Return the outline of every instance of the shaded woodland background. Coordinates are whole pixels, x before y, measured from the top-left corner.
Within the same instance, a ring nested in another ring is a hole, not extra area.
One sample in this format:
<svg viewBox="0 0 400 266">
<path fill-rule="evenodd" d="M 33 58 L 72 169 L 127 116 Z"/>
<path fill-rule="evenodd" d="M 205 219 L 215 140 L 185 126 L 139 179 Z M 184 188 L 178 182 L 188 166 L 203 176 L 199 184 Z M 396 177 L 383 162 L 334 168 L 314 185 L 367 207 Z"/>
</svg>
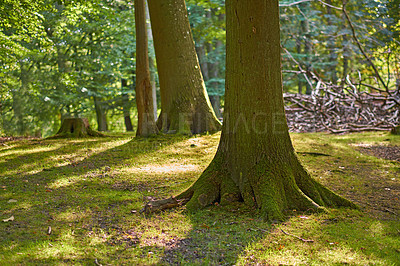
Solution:
<svg viewBox="0 0 400 266">
<path fill-rule="evenodd" d="M 128 131 L 135 130 L 130 124 L 136 125 L 137 113 L 135 102 L 135 30 L 134 7 L 132 1 L 117 0 L 71 1 L 23 1 L 7 0 L 0 7 L 0 28 L 0 135 L 21 135 L 50 136 L 57 132 L 64 117 L 87 117 L 94 128 L 100 131 Z M 398 124 L 400 74 L 399 37 L 400 28 L 399 21 L 400 13 L 399 0 L 328 1 L 280 1 L 284 91 L 287 97 L 289 124 L 292 131 L 320 131 L 343 132 L 378 129 L 388 129 Z M 196 49 L 209 96 L 217 116 L 221 117 L 224 105 L 225 39 L 225 2 L 221 0 L 186 1 Z M 160 96 L 155 57 L 150 35 L 149 53 L 152 83 L 160 106 Z M 352 119 L 345 119 L 344 114 L 351 115 Z M 341 10 L 345 3 L 346 11 Z"/>
</svg>

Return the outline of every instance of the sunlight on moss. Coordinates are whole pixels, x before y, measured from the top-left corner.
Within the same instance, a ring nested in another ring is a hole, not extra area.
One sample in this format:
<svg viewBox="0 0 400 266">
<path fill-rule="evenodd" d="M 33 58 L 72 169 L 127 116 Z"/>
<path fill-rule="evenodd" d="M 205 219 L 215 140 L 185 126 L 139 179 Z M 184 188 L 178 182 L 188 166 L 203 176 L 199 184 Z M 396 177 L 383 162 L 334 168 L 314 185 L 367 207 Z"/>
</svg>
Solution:
<svg viewBox="0 0 400 266">
<path fill-rule="evenodd" d="M 56 242 L 52 244 L 48 243 L 44 243 L 37 251 L 35 257 L 37 260 L 56 259 L 64 259 L 62 260 L 76 259 L 80 258 L 82 253 L 75 247 L 74 242 L 70 241 L 71 239 L 71 235 L 66 236 L 66 235 L 62 237 L 64 240 L 68 240 L 69 241 Z"/>
<path fill-rule="evenodd" d="M 124 170 L 135 174 L 139 173 L 154 174 L 159 174 L 175 172 L 175 173 L 186 172 L 192 172 L 199 171 L 200 167 L 201 166 L 190 164 L 186 164 L 172 163 L 170 164 L 157 165 L 155 164 L 149 164 L 145 166 L 134 168 L 125 168 Z"/>
<path fill-rule="evenodd" d="M 78 181 L 78 179 L 74 178 L 76 179 L 71 178 L 63 177 L 65 178 L 60 178 L 51 183 L 50 183 L 46 186 L 51 189 L 55 189 L 59 188 L 66 187 L 76 184 Z"/>
<path fill-rule="evenodd" d="M 384 232 L 385 231 L 383 226 L 381 222 L 377 221 L 373 223 L 372 223 L 370 227 L 369 226 L 369 230 L 373 236 L 383 236 Z"/>
<path fill-rule="evenodd" d="M 319 250 L 317 254 L 315 254 L 320 262 L 333 264 L 341 264 L 362 265 L 372 265 L 370 264 L 379 265 L 387 265 L 384 261 L 379 259 L 372 256 L 368 256 L 354 250 L 348 247 L 336 247 L 338 248 L 327 249 L 323 249 Z"/>
<path fill-rule="evenodd" d="M 93 213 L 89 210 L 87 210 L 83 211 L 78 209 L 74 210 L 70 209 L 70 210 L 63 212 L 54 217 L 54 219 L 55 221 L 72 222 L 80 221 L 91 218 L 93 215 Z"/>
<path fill-rule="evenodd" d="M 31 147 L 28 149 L 20 149 L 18 146 L 20 145 L 14 145 L 16 146 L 12 147 L 16 149 L 0 150 L 0 158 L 3 157 L 12 155 L 19 156 L 17 155 L 22 155 L 26 156 L 31 154 L 33 153 L 37 153 L 41 152 L 41 153 L 53 151 L 59 149 L 62 145 L 60 144 L 58 145 L 47 146 L 41 147 L 37 147 L 33 148 Z"/>
</svg>

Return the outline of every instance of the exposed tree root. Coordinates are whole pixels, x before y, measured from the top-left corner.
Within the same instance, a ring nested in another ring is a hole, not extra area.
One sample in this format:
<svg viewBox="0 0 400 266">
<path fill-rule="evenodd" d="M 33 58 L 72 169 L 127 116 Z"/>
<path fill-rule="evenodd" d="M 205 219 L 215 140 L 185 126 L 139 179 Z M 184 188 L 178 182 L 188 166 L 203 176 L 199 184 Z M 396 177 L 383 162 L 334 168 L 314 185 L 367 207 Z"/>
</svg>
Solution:
<svg viewBox="0 0 400 266">
<path fill-rule="evenodd" d="M 293 167 L 269 166 L 273 169 L 264 168 L 268 165 L 261 165 L 263 172 L 250 172 L 254 175 L 259 174 L 258 183 L 254 184 L 249 180 L 241 180 L 241 183 L 235 182 L 228 169 L 224 166 L 221 154 L 218 152 L 215 158 L 209 166 L 192 186 L 182 193 L 174 197 L 167 199 L 148 202 L 145 206 L 142 211 L 149 213 L 185 205 L 189 211 L 203 208 L 217 202 L 223 205 L 239 201 L 260 210 L 260 215 L 269 220 L 284 220 L 284 210 L 291 210 L 295 209 L 301 211 L 326 212 L 325 207 L 345 207 L 356 208 L 356 205 L 334 193 L 314 180 L 295 158 Z"/>
</svg>

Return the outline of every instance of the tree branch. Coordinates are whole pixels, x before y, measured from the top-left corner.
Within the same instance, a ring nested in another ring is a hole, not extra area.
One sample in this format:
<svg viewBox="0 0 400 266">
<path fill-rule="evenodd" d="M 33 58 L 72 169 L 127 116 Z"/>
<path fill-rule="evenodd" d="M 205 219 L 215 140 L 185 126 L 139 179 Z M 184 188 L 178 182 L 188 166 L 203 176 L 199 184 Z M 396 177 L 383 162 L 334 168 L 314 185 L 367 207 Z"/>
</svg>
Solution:
<svg viewBox="0 0 400 266">
<path fill-rule="evenodd" d="M 375 65 L 370 58 L 366 53 L 363 48 L 361 44 L 356 35 L 356 32 L 353 24 L 347 12 L 344 3 L 342 10 L 351 29 L 353 38 L 355 41 L 359 49 L 365 58 L 373 69 L 377 77 L 382 84 L 386 91 L 390 94 L 389 89 L 385 83 L 383 79 L 379 73 Z"/>
<path fill-rule="evenodd" d="M 301 0 L 299 1 L 286 4 L 281 3 L 280 2 L 279 7 L 288 7 L 300 4 L 306 2 L 310 2 L 314 0 Z"/>
</svg>

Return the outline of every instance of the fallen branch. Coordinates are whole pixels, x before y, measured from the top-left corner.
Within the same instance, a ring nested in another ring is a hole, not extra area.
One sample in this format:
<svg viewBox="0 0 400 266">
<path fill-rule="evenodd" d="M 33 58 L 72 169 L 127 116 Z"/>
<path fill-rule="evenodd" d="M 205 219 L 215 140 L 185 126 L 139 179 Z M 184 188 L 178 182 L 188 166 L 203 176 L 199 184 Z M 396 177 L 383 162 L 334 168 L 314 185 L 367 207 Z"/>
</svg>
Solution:
<svg viewBox="0 0 400 266">
<path fill-rule="evenodd" d="M 282 229 L 280 230 L 286 235 L 291 236 L 300 240 L 304 242 L 309 242 L 311 243 L 315 241 L 313 240 L 304 239 L 302 238 L 297 236 L 286 232 Z"/>
<path fill-rule="evenodd" d="M 184 205 L 184 204 L 188 202 L 189 199 L 177 199 L 173 197 L 169 198 L 160 200 L 153 200 L 148 202 L 140 212 L 141 213 L 151 213 L 164 210 L 173 208 Z"/>
</svg>

